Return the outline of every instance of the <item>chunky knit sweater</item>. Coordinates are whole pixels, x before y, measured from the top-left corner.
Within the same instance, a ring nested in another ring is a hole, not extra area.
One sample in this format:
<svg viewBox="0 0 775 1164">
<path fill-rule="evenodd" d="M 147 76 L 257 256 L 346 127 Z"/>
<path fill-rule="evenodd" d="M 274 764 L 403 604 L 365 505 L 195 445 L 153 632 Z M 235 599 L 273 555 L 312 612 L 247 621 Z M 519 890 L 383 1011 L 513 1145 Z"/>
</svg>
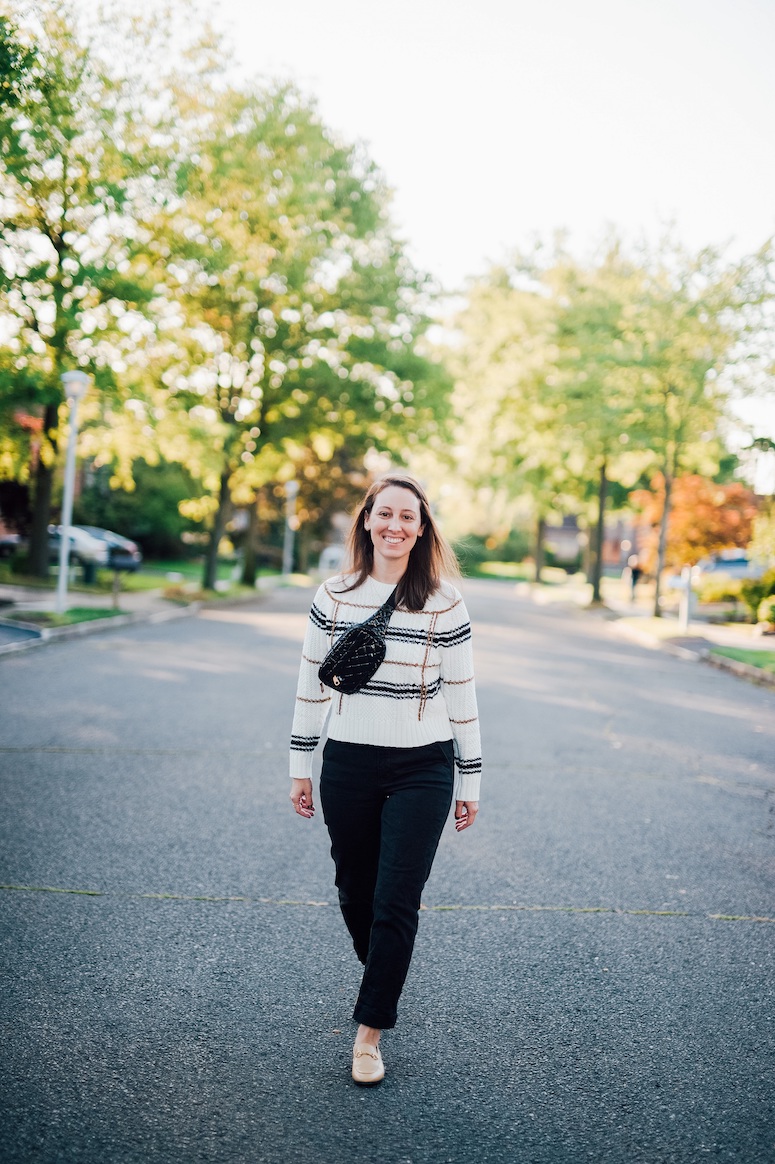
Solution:
<svg viewBox="0 0 775 1164">
<path fill-rule="evenodd" d="M 318 590 L 311 609 L 303 650 L 291 738 L 290 769 L 291 778 L 309 778 L 312 768 L 312 758 L 329 712 L 328 737 L 342 741 L 392 747 L 413 747 L 453 739 L 456 771 L 454 797 L 460 800 L 478 800 L 481 768 L 480 736 L 472 661 L 470 621 L 461 594 L 447 582 L 430 598 L 421 612 L 394 610 L 386 634 L 386 658 L 370 681 L 354 695 L 338 694 L 320 683 L 318 669 L 329 648 L 345 630 L 371 616 L 388 598 L 394 586 L 369 578 L 355 590 L 342 593 L 346 578 L 338 576 L 325 582 Z"/>
</svg>

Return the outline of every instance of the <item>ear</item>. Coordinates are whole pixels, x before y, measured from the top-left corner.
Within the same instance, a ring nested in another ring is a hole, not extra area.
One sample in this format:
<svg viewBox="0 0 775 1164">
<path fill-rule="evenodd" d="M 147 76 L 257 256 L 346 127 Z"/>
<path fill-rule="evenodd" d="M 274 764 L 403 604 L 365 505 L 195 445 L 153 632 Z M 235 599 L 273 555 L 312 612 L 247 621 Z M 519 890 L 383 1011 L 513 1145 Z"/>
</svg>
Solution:
<svg viewBox="0 0 775 1164">
<path fill-rule="evenodd" d="M 370 515 L 371 517 L 370 511 L 365 511 L 364 516 L 364 528 L 369 531 L 370 525 Z"/>
<path fill-rule="evenodd" d="M 421 525 L 418 530 L 417 536 L 422 537 L 425 530 L 425 525 Z"/>
</svg>

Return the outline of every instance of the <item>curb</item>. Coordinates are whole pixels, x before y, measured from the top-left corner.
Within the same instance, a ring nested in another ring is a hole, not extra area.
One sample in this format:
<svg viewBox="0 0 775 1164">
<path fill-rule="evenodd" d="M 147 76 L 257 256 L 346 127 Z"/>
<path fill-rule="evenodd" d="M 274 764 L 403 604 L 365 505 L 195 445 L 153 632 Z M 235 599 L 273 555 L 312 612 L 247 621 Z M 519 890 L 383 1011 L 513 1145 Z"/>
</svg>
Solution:
<svg viewBox="0 0 775 1164">
<path fill-rule="evenodd" d="M 203 603 L 194 602 L 184 607 L 158 610 L 147 613 L 139 612 L 102 619 L 91 620 L 62 627 L 42 627 L 20 621 L 0 618 L 0 625 L 36 632 L 37 637 L 0 646 L 0 656 L 14 654 L 38 648 L 55 642 L 82 637 L 128 626 L 146 623 L 162 623 L 192 616 L 198 612 Z"/>
<path fill-rule="evenodd" d="M 709 652 L 703 656 L 703 661 L 718 669 L 728 671 L 759 685 L 775 688 L 775 674 L 763 670 L 746 663 Z"/>
</svg>

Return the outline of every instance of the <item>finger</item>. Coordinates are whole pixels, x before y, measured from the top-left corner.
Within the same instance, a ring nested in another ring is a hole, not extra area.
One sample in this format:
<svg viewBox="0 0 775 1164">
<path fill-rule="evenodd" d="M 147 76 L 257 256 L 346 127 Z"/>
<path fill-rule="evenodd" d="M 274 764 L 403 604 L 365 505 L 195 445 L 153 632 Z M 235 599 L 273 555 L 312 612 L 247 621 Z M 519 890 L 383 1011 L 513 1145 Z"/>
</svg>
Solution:
<svg viewBox="0 0 775 1164">
<path fill-rule="evenodd" d="M 458 832 L 469 827 L 474 823 L 478 810 L 478 803 L 474 802 L 457 802 L 455 814 L 456 816 L 455 827 Z"/>
<path fill-rule="evenodd" d="M 310 802 L 308 803 L 303 793 L 299 797 L 291 797 L 291 799 L 294 809 L 297 814 L 308 819 L 314 815 L 314 805 Z"/>
</svg>

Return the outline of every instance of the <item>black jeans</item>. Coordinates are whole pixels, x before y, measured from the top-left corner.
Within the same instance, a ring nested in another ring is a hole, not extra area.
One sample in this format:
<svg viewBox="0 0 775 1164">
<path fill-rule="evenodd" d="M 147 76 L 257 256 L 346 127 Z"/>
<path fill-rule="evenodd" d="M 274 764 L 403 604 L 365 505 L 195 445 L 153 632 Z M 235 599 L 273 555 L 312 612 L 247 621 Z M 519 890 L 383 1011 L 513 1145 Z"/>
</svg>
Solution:
<svg viewBox="0 0 775 1164">
<path fill-rule="evenodd" d="M 353 1017 L 357 1022 L 380 1029 L 395 1027 L 398 1002 L 409 968 L 417 929 L 421 892 L 427 880 L 451 803 L 453 787 L 453 745 L 451 740 L 414 748 L 390 748 L 328 740 L 324 749 L 320 788 L 321 807 L 331 840 L 341 910 L 359 959 L 366 965 Z"/>
</svg>

